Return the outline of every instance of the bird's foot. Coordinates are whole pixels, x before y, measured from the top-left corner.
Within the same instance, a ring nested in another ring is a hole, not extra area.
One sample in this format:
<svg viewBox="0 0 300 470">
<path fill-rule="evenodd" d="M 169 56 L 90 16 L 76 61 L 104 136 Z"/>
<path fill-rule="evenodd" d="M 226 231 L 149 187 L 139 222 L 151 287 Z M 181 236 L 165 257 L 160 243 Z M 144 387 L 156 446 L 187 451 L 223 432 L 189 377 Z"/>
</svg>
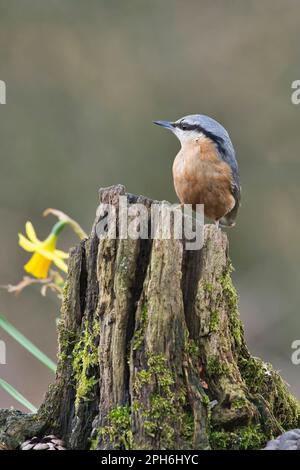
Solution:
<svg viewBox="0 0 300 470">
<path fill-rule="evenodd" d="M 174 210 L 178 210 L 179 208 L 181 211 L 184 205 L 184 203 L 181 203 L 177 205 L 174 207 Z"/>
</svg>

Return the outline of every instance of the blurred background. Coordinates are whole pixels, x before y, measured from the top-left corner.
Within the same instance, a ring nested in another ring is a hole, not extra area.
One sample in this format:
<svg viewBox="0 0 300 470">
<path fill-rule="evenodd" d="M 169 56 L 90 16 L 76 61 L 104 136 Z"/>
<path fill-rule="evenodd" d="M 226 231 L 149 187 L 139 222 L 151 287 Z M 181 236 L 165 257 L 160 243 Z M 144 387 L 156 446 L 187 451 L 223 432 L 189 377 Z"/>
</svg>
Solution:
<svg viewBox="0 0 300 470">
<path fill-rule="evenodd" d="M 291 363 L 291 342 L 300 338 L 299 302 L 300 298 L 300 226 L 299 222 L 300 194 L 299 126 L 300 107 L 291 104 L 291 82 L 300 78 L 299 33 L 299 2 L 295 0 L 186 0 L 109 0 L 52 0 L 45 2 L 34 0 L 0 0 L 0 78 L 7 84 L 7 104 L 0 106 L 0 222 L 0 284 L 16 283 L 23 277 L 23 265 L 30 257 L 18 247 L 17 233 L 24 230 L 25 222 L 31 219 L 41 239 L 46 237 L 55 219 L 41 217 L 46 207 L 59 208 L 78 220 L 87 232 L 91 228 L 97 204 L 99 187 L 122 182 L 130 192 L 176 202 L 171 175 L 172 161 L 180 146 L 174 136 L 151 124 L 154 119 L 177 119 L 185 114 L 202 113 L 216 118 L 228 129 L 236 149 L 240 168 L 243 191 L 242 204 L 236 228 L 228 232 L 231 258 L 235 267 L 234 279 L 240 295 L 240 310 L 251 352 L 272 363 L 290 385 L 293 393 L 300 398 L 300 367 Z M 55 361 L 57 349 L 55 319 L 59 311 L 59 304 L 54 294 L 42 299 L 38 287 L 31 287 L 17 298 L 0 289 L 0 313 Z M 0 365 L 0 376 L 15 387 L 38 407 L 54 375 L 0 330 L 0 337 L 7 344 L 7 365 Z M 76 236 L 66 228 L 58 246 L 65 249 L 78 242 Z M 21 406 L 0 389 L 0 407 Z"/>
</svg>

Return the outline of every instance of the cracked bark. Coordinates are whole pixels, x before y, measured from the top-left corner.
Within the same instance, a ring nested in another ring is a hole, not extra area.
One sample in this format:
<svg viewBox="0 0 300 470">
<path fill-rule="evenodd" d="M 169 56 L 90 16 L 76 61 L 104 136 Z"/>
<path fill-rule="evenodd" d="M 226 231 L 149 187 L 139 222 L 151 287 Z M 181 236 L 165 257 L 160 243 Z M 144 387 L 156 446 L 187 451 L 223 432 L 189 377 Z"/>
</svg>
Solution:
<svg viewBox="0 0 300 470">
<path fill-rule="evenodd" d="M 205 226 L 203 249 L 196 251 L 186 251 L 184 242 L 175 239 L 165 240 L 99 239 L 96 232 L 97 224 L 103 220 L 103 212 L 98 211 L 89 239 L 72 249 L 59 329 L 59 357 L 56 381 L 50 388 L 43 404 L 36 415 L 27 415 L 14 411 L 0 409 L 0 443 L 10 448 L 17 448 L 23 440 L 34 435 L 55 434 L 63 439 L 71 449 L 127 449 L 131 448 L 158 449 L 250 448 L 261 447 L 267 439 L 299 425 L 299 405 L 287 390 L 283 381 L 271 366 L 250 355 L 246 346 L 237 307 L 237 296 L 231 282 L 227 235 L 213 226 Z M 119 195 L 125 195 L 130 203 L 141 202 L 148 208 L 148 224 L 151 229 L 150 210 L 153 200 L 128 194 L 121 185 L 100 190 L 100 202 L 114 204 L 117 208 Z"/>
</svg>

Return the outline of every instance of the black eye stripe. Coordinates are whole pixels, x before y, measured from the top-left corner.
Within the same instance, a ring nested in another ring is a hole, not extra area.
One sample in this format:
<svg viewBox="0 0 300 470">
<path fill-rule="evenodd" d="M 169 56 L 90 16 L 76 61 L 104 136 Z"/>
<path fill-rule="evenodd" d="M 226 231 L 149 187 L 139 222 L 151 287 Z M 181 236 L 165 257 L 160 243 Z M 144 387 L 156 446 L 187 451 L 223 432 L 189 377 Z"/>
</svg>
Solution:
<svg viewBox="0 0 300 470">
<path fill-rule="evenodd" d="M 183 121 L 179 122 L 175 122 L 174 124 L 174 128 L 175 127 L 186 130 L 191 130 L 189 131 L 195 130 L 199 130 L 200 133 L 201 131 L 201 127 L 198 125 L 194 124 L 190 124 L 186 122 L 182 122 Z"/>
<path fill-rule="evenodd" d="M 189 131 L 198 131 L 199 133 L 203 133 L 205 136 L 209 138 L 216 144 L 218 149 L 220 153 L 224 154 L 225 153 L 224 144 L 224 139 L 221 137 L 209 131 L 208 131 L 201 126 L 196 124 L 190 124 L 186 122 L 182 121 L 180 122 L 176 122 L 174 123 L 174 127 Z"/>
</svg>

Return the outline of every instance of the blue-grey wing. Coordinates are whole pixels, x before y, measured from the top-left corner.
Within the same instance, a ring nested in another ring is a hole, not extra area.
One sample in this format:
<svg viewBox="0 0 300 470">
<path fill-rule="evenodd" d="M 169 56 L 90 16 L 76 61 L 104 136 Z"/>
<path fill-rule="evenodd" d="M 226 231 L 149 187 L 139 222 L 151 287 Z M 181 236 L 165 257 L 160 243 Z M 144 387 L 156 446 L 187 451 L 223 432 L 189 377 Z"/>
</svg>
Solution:
<svg viewBox="0 0 300 470">
<path fill-rule="evenodd" d="M 235 152 L 231 141 L 228 136 L 228 139 L 223 140 L 218 147 L 219 154 L 223 161 L 224 161 L 230 166 L 232 175 L 231 190 L 235 200 L 235 205 L 231 211 L 223 217 L 220 221 L 221 225 L 232 226 L 235 224 L 235 220 L 240 206 L 241 196 L 241 189 L 240 182 L 238 165 L 235 156 Z"/>
</svg>

